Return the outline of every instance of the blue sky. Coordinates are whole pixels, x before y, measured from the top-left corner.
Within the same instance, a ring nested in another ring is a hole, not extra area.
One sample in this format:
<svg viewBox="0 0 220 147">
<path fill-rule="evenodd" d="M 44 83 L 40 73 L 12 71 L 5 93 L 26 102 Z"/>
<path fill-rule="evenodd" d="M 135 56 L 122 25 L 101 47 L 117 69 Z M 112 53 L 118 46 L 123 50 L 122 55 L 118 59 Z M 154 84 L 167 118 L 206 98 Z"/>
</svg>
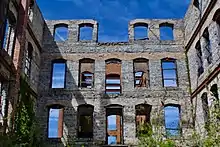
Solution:
<svg viewBox="0 0 220 147">
<path fill-rule="evenodd" d="M 110 41 L 127 41 L 127 37 L 128 22 L 133 19 L 140 18 L 183 18 L 186 12 L 188 6 L 191 0 L 36 0 L 45 18 L 50 20 L 53 19 L 57 20 L 58 19 L 96 19 L 99 23 L 99 41 L 103 42 Z"/>
</svg>

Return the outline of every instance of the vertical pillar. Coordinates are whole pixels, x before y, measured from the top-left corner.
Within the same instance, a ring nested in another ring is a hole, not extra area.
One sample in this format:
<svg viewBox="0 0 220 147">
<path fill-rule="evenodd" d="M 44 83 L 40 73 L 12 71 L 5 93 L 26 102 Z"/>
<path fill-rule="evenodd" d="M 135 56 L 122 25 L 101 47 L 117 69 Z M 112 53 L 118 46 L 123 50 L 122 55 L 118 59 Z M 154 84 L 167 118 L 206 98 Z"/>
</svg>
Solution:
<svg viewBox="0 0 220 147">
<path fill-rule="evenodd" d="M 12 128 L 14 127 L 14 119 L 16 111 L 17 103 L 19 95 L 20 83 L 20 79 L 22 67 L 22 61 L 24 53 L 25 44 L 26 36 L 26 31 L 28 20 L 28 12 L 29 0 L 21 0 L 19 5 L 18 18 L 19 18 L 17 21 L 17 33 L 15 40 L 15 44 L 13 62 L 14 64 L 17 72 L 16 75 L 15 86 L 14 84 L 15 88 L 10 90 L 9 98 L 13 100 L 12 107 L 13 108 L 11 118 L 11 123 L 13 123 L 9 126 Z"/>
<path fill-rule="evenodd" d="M 156 21 L 151 21 L 149 25 L 148 31 L 149 30 L 148 36 L 149 40 L 155 41 L 159 41 L 160 40 L 160 36 L 159 25 Z"/>
<path fill-rule="evenodd" d="M 129 42 L 135 41 L 134 40 L 134 25 L 133 24 L 129 24 L 128 29 Z"/>
<path fill-rule="evenodd" d="M 93 34 L 92 38 L 93 42 L 97 42 L 98 40 L 98 23 L 95 23 L 93 27 Z"/>
</svg>

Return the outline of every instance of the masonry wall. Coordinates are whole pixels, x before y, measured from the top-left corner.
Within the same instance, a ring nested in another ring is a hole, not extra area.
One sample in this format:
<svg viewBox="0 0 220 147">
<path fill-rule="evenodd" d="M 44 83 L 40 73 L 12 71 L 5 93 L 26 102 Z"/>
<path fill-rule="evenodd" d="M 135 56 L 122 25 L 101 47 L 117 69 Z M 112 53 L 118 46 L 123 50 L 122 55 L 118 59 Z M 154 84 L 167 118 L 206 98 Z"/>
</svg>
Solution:
<svg viewBox="0 0 220 147">
<path fill-rule="evenodd" d="M 206 7 L 204 5 L 203 10 L 203 14 L 208 16 L 207 17 L 204 21 L 204 22 L 199 21 L 199 20 L 195 23 L 189 19 L 195 17 L 196 13 L 191 10 L 195 9 L 195 7 L 191 5 L 186 15 L 185 20 L 185 27 L 186 25 L 185 34 L 186 39 L 185 42 L 185 46 L 189 45 L 187 49 L 186 47 L 186 52 L 188 59 L 189 72 L 191 84 L 191 89 L 194 108 L 196 115 L 195 125 L 197 130 L 201 132 L 205 132 L 204 125 L 204 119 L 201 96 L 205 92 L 209 93 L 208 94 L 208 99 L 211 99 L 210 89 L 212 85 L 217 84 L 219 90 L 219 79 L 218 81 L 220 66 L 219 68 L 220 62 L 220 54 L 219 37 L 220 33 L 218 24 L 213 20 L 215 12 L 220 8 L 220 2 L 219 0 L 216 1 L 212 1 L 214 4 L 212 8 L 208 14 L 205 9 L 210 3 L 207 1 L 203 2 Z M 205 54 L 204 42 L 203 33 L 206 28 L 208 28 L 211 49 L 212 55 L 212 63 L 208 64 Z M 196 49 L 195 50 L 196 43 L 200 40 L 202 51 L 203 57 L 202 55 L 204 71 L 199 77 L 198 74 L 198 70 L 197 72 L 198 67 Z M 200 23 L 201 28 L 199 28 L 197 34 L 195 31 L 199 23 Z M 192 33 L 188 33 L 191 29 L 192 27 L 194 31 L 191 31 Z M 217 73 L 213 78 L 213 73 Z M 192 36 L 193 32 L 194 34 L 195 32 L 195 37 Z M 201 15 L 200 19 L 202 19 L 203 15 Z"/>
<path fill-rule="evenodd" d="M 135 105 L 145 103 L 152 105 L 151 118 L 152 119 L 158 115 L 159 110 L 161 110 L 161 100 L 166 104 L 179 104 L 181 107 L 181 118 L 183 123 L 182 126 L 183 132 L 187 132 L 187 122 L 189 122 L 190 110 L 190 102 L 188 90 L 189 86 L 183 45 L 183 24 L 182 20 L 141 20 L 145 22 L 154 23 L 154 31 L 159 32 L 159 24 L 162 22 L 172 22 L 176 31 L 173 36 L 177 36 L 177 41 L 162 41 L 154 39 L 155 40 L 135 41 L 131 39 L 129 42 L 109 43 L 98 43 L 96 38 L 97 34 L 97 22 L 90 20 L 60 20 L 58 21 L 48 21 L 44 31 L 44 39 L 43 52 L 41 56 L 42 65 L 41 66 L 38 103 L 39 119 L 41 123 L 41 127 L 44 132 L 42 135 L 46 140 L 47 136 L 48 106 L 55 104 L 59 104 L 64 106 L 64 137 L 70 140 L 76 137 L 77 127 L 77 107 L 82 104 L 89 104 L 94 106 L 94 133 L 94 142 L 99 141 L 105 142 L 106 138 L 106 112 L 105 107 L 111 104 L 118 104 L 123 106 L 123 134 L 124 144 L 135 144 L 136 137 L 135 116 Z M 122 60 L 121 66 L 122 80 L 122 93 L 119 95 L 109 95 L 105 94 L 105 60 L 106 60 L 112 58 L 116 58 Z M 177 67 L 179 86 L 175 88 L 164 88 L 162 83 L 161 64 L 161 59 L 168 57 L 177 59 Z M 79 60 L 84 58 L 90 58 L 95 60 L 95 81 L 94 88 L 88 89 L 78 87 L 79 73 Z M 136 58 L 145 58 L 149 60 L 150 78 L 150 88 L 134 88 L 133 61 Z M 52 63 L 51 60 L 62 58 L 67 60 L 66 83 L 66 89 L 54 89 L 50 88 Z M 78 25 L 84 22 L 94 24 L 93 41 L 78 41 Z M 59 43 L 53 40 L 54 25 L 61 23 L 68 24 L 69 35 L 67 41 Z M 164 118 L 162 112 L 162 123 Z M 47 139 L 48 142 L 54 142 L 48 139 Z M 78 142 L 82 142 L 82 140 L 77 140 Z M 158 33 L 156 33 L 157 37 L 159 38 Z"/>
</svg>

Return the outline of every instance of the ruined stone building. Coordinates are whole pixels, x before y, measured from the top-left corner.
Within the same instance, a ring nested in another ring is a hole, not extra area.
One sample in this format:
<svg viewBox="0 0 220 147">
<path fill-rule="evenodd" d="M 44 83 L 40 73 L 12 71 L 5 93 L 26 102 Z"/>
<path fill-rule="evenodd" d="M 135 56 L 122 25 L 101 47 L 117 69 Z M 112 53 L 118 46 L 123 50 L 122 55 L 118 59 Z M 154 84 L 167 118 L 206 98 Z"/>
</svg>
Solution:
<svg viewBox="0 0 220 147">
<path fill-rule="evenodd" d="M 0 37 L 1 41 L 0 58 L 0 106 L 1 114 L 0 119 L 2 132 L 7 132 L 16 128 L 15 118 L 19 103 L 26 105 L 32 103 L 31 107 L 34 111 L 38 120 L 42 139 L 53 146 L 64 146 L 69 142 L 73 141 L 77 144 L 84 144 L 88 146 L 100 146 L 110 144 L 115 144 L 128 146 L 137 144 L 138 128 L 143 124 L 159 125 L 168 138 L 170 133 L 176 137 L 189 134 L 193 127 L 200 128 L 205 132 L 204 126 L 208 120 L 208 115 L 206 109 L 210 107 L 213 99 L 219 99 L 220 73 L 220 0 L 196 0 L 192 1 L 183 19 L 139 19 L 131 20 L 128 25 L 128 42 L 98 42 L 98 22 L 94 20 L 44 20 L 35 0 L 14 0 L 8 1 L 4 0 L 0 2 L 0 6 L 7 9 L 0 9 Z M 136 38 L 134 30 L 139 27 L 146 27 L 146 38 Z M 92 30 L 90 38 L 82 39 L 82 28 L 91 28 Z M 175 114 L 174 126 L 165 125 L 172 117 L 168 110 Z M 162 35 L 162 29 L 169 29 L 171 37 L 167 38 Z M 56 124 L 53 128 L 51 120 L 55 120 Z M 112 121 L 116 124 L 112 129 L 110 125 Z M 65 29 L 65 34 L 60 35 Z"/>
</svg>

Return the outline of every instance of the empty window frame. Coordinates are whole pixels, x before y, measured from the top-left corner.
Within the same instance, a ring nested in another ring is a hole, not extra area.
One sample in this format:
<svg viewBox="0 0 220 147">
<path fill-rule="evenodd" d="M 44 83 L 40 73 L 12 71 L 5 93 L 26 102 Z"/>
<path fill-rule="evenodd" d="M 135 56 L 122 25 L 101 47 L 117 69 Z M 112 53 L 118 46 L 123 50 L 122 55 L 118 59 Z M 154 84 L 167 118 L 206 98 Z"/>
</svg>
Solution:
<svg viewBox="0 0 220 147">
<path fill-rule="evenodd" d="M 167 23 L 163 23 L 159 25 L 160 29 L 160 40 L 174 40 L 173 29 L 173 24 Z"/>
<path fill-rule="evenodd" d="M 49 108 L 48 125 L 48 138 L 61 138 L 63 135 L 63 124 L 64 108 L 62 106 L 58 105 L 54 105 L 50 107 Z"/>
<path fill-rule="evenodd" d="M 106 136 L 106 144 L 110 145 L 111 144 L 122 144 L 123 140 L 123 106 L 115 104 L 113 104 L 106 107 Z"/>
<path fill-rule="evenodd" d="M 66 24 L 56 24 L 54 27 L 54 40 L 57 42 L 63 42 L 67 40 L 68 38 L 68 25 Z"/>
<path fill-rule="evenodd" d="M 169 137 L 175 136 L 179 136 L 180 134 L 180 106 L 178 105 L 167 105 L 164 107 L 164 111 L 165 123 L 166 135 Z"/>
<path fill-rule="evenodd" d="M 53 60 L 52 63 L 52 71 L 51 86 L 53 88 L 65 88 L 66 74 L 66 60 L 62 59 L 57 59 L 59 60 Z"/>
<path fill-rule="evenodd" d="M 212 63 L 212 57 L 211 44 L 209 36 L 209 32 L 207 27 L 204 31 L 203 36 L 205 45 L 204 46 L 204 51 L 205 51 L 204 55 L 209 65 L 210 64 Z"/>
<path fill-rule="evenodd" d="M 79 66 L 80 72 L 79 71 L 80 75 L 80 84 L 79 82 L 80 87 L 85 88 L 92 88 L 94 85 L 94 65 L 95 61 L 91 59 L 82 59 L 78 62 L 80 62 L 80 68 Z"/>
<path fill-rule="evenodd" d="M 148 35 L 148 24 L 144 23 L 136 23 L 138 24 L 134 24 L 134 39 L 137 40 L 149 40 Z"/>
<path fill-rule="evenodd" d="M 11 57 L 13 55 L 14 49 L 15 32 L 16 24 L 16 19 L 13 14 L 13 13 L 9 11 L 8 13 L 8 17 L 5 23 L 5 30 L 3 44 L 3 49 L 5 49 Z"/>
<path fill-rule="evenodd" d="M 94 25 L 93 24 L 89 24 L 85 23 L 87 24 L 80 24 L 79 27 L 79 39 L 77 40 L 81 40 L 84 41 L 82 40 L 86 41 L 94 39 L 93 38 L 93 29 Z"/>
<path fill-rule="evenodd" d="M 34 4 L 34 0 L 30 0 L 28 11 L 28 15 L 31 22 L 32 22 L 33 18 L 33 10 Z"/>
<path fill-rule="evenodd" d="M 91 105 L 80 105 L 78 108 L 78 138 L 93 138 L 93 115 L 94 107 Z"/>
<path fill-rule="evenodd" d="M 216 22 L 218 35 L 217 38 L 218 36 L 218 42 L 220 42 L 220 9 L 218 9 L 215 13 L 213 18 L 213 22 L 214 20 Z"/>
<path fill-rule="evenodd" d="M 136 116 L 136 135 L 138 136 L 142 136 L 140 135 L 145 134 L 150 133 L 148 132 L 147 131 L 152 128 L 149 127 L 151 127 L 150 124 L 150 115 L 152 107 L 151 105 L 145 104 L 140 104 L 135 106 Z"/>
<path fill-rule="evenodd" d="M 218 86 L 219 85 L 216 84 L 212 85 L 212 86 L 210 90 L 211 92 L 212 97 L 213 95 L 216 101 L 217 100 L 218 102 L 219 98 L 218 90 Z"/>
<path fill-rule="evenodd" d="M 177 77 L 177 73 L 176 60 L 171 58 L 166 58 L 161 60 L 162 62 L 162 70 L 163 82 L 163 86 L 166 87 L 175 87 L 179 86 L 176 84 L 178 83 L 177 80 L 178 82 Z"/>
<path fill-rule="evenodd" d="M 106 94 L 120 94 L 121 92 L 121 60 L 117 59 L 108 59 L 110 60 L 106 60 L 106 81 L 105 79 Z"/>
<path fill-rule="evenodd" d="M 134 68 L 134 83 L 135 87 L 148 87 L 149 85 L 149 67 L 148 60 L 143 58 L 137 58 L 139 59 L 135 59 L 133 60 Z"/>
<path fill-rule="evenodd" d="M 196 47 L 196 56 L 197 60 L 198 70 L 197 68 L 198 77 L 204 72 L 203 61 L 203 57 L 201 48 L 200 39 L 196 44 L 195 49 Z"/>
<path fill-rule="evenodd" d="M 25 75 L 29 78 L 31 74 L 31 65 L 33 53 L 33 47 L 31 43 L 29 42 L 28 41 L 28 46 L 25 52 L 25 65 L 24 69 Z"/>
<path fill-rule="evenodd" d="M 121 92 L 121 80 L 120 75 L 114 74 L 108 74 L 110 75 L 106 75 L 106 94 L 120 94 Z"/>
<path fill-rule="evenodd" d="M 193 3 L 193 4 L 196 8 L 200 10 L 200 4 L 199 0 L 194 0 Z"/>
<path fill-rule="evenodd" d="M 201 97 L 202 104 L 203 114 L 205 126 L 206 129 L 208 129 L 209 124 L 208 120 L 209 122 L 209 109 L 208 100 L 207 93 L 203 93 Z"/>
</svg>

